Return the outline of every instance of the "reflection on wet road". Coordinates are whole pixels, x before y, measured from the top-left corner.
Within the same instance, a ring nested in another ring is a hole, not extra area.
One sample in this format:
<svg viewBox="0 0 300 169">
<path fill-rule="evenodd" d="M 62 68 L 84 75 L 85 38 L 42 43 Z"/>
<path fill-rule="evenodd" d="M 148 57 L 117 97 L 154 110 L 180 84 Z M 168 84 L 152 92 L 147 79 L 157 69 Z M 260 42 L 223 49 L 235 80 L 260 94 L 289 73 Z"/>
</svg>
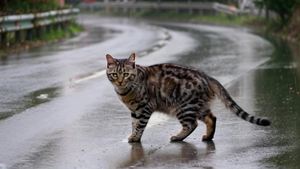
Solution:
<svg viewBox="0 0 300 169">
<path fill-rule="evenodd" d="M 23 169 L 62 169 L 136 168 L 200 168 L 207 169 L 228 168 L 232 169 L 245 168 L 297 168 L 299 131 L 297 127 L 299 120 L 300 96 L 298 63 L 293 58 L 287 45 L 275 43 L 274 47 L 267 41 L 243 29 L 191 24 L 167 23 L 150 23 L 125 19 L 116 19 L 91 16 L 82 16 L 80 20 L 88 29 L 85 33 L 71 40 L 28 51 L 22 55 L 9 57 L 0 66 L 1 78 L 0 90 L 1 96 L 0 101 L 1 105 L 0 116 L 4 117 L 11 116 L 0 121 L 0 168 Z M 246 123 L 225 109 L 221 103 L 215 102 L 213 110 L 218 118 L 217 131 L 213 142 L 206 143 L 200 141 L 204 131 L 204 125 L 200 125 L 183 143 L 170 143 L 168 138 L 180 129 L 180 125 L 176 120 L 158 113 L 152 116 L 142 139 L 142 143 L 128 144 L 127 139 L 131 129 L 130 113 L 119 101 L 102 71 L 105 67 L 105 54 L 110 53 L 116 56 L 128 56 L 133 51 L 137 51 L 139 64 L 147 65 L 164 62 L 170 62 L 188 65 L 201 69 L 220 80 L 227 87 L 234 98 L 243 108 L 253 114 L 270 117 L 273 126 L 265 128 Z"/>
</svg>

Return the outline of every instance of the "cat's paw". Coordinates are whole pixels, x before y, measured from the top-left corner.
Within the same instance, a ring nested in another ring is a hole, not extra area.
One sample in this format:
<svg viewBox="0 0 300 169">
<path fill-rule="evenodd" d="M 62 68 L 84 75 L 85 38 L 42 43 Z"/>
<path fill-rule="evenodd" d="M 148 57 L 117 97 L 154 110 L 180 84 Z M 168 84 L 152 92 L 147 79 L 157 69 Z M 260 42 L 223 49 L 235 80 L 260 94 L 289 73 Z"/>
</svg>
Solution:
<svg viewBox="0 0 300 169">
<path fill-rule="evenodd" d="M 184 140 L 180 137 L 176 136 L 172 136 L 170 139 L 171 142 L 178 142 Z"/>
<path fill-rule="evenodd" d="M 203 141 L 210 141 L 214 138 L 210 137 L 206 136 L 208 135 L 203 135 L 202 140 Z"/>
<path fill-rule="evenodd" d="M 134 136 L 130 136 L 128 139 L 128 142 L 131 143 L 136 142 L 140 142 L 141 139 L 138 137 Z"/>
</svg>

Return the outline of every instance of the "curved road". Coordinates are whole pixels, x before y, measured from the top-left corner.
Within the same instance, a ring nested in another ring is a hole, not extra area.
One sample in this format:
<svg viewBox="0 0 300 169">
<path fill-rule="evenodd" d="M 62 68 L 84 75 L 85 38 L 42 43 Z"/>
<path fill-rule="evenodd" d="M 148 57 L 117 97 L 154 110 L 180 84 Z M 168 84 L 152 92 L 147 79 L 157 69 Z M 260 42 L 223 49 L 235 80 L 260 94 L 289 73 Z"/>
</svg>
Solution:
<svg viewBox="0 0 300 169">
<path fill-rule="evenodd" d="M 81 16 L 79 21 L 87 27 L 87 31 L 78 37 L 66 41 L 29 51 L 20 55 L 10 56 L 7 60 L 3 60 L 0 67 L 1 77 L 0 92 L 1 116 L 6 118 L 0 121 L 0 168 L 21 169 L 63 169 L 136 168 L 246 168 L 276 168 L 278 164 L 271 159 L 282 154 L 285 147 L 282 141 L 276 145 L 272 142 L 279 137 L 285 137 L 284 133 L 274 134 L 277 130 L 275 117 L 261 104 L 266 102 L 263 95 L 259 95 L 260 84 L 264 84 L 260 78 L 265 78 L 262 72 L 256 73 L 273 61 L 273 46 L 267 41 L 245 29 L 192 24 L 168 23 L 153 23 L 123 19 L 104 18 L 93 16 Z M 252 114 L 263 116 L 270 116 L 275 123 L 275 127 L 261 127 L 246 123 L 225 109 L 221 103 L 216 102 L 213 109 L 218 118 L 217 130 L 214 142 L 206 143 L 199 141 L 204 131 L 204 125 L 200 125 L 183 143 L 169 143 L 169 137 L 181 128 L 176 120 L 158 113 L 152 116 L 140 144 L 127 144 L 127 137 L 130 133 L 130 113 L 118 100 L 112 87 L 106 79 L 104 71 L 105 65 L 105 54 L 109 53 L 115 56 L 127 57 L 132 51 L 138 54 L 137 63 L 145 65 L 164 62 L 170 62 L 188 65 L 201 69 L 220 80 L 227 87 L 232 95 L 239 104 Z"/>
</svg>

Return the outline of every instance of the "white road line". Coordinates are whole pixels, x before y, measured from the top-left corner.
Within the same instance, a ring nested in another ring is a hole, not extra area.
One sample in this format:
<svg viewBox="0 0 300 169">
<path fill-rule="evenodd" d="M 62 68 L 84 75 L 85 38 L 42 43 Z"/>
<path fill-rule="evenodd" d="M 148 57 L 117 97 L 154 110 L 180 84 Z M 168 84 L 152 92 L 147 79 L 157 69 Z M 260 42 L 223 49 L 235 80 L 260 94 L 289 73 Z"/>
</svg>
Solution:
<svg viewBox="0 0 300 169">
<path fill-rule="evenodd" d="M 72 79 L 70 80 L 72 83 L 77 84 L 93 79 L 100 77 L 106 74 L 106 70 L 102 70 L 97 72 L 96 72 L 91 75 L 83 77 L 84 78 Z"/>
</svg>

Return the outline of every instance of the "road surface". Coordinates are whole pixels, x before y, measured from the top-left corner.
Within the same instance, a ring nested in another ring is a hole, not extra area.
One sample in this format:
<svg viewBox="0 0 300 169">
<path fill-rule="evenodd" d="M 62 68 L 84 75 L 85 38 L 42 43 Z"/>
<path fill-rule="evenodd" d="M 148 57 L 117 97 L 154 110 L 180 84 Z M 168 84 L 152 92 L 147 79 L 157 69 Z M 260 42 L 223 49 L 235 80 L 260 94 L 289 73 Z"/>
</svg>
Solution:
<svg viewBox="0 0 300 169">
<path fill-rule="evenodd" d="M 97 16 L 81 16 L 79 20 L 85 26 L 87 31 L 72 39 L 38 48 L 2 59 L 0 69 L 0 99 L 1 107 L 0 112 L 0 169 L 90 169 L 123 168 L 180 168 L 227 169 L 288 168 L 298 168 L 299 130 L 298 130 L 300 105 L 299 94 L 299 63 L 285 44 L 271 43 L 265 39 L 252 33 L 248 29 L 181 23 L 166 23 L 139 21 L 121 18 L 104 18 Z M 269 127 L 261 127 L 245 122 L 231 113 L 217 100 L 213 105 L 213 110 L 218 118 L 215 140 L 208 143 L 200 142 L 205 129 L 201 122 L 198 127 L 183 143 L 170 143 L 168 139 L 180 129 L 180 124 L 174 119 L 158 113 L 152 116 L 140 143 L 128 144 L 127 139 L 131 130 L 130 112 L 119 101 L 105 75 L 105 53 L 120 57 L 127 57 L 133 52 L 137 53 L 137 63 L 144 65 L 167 62 L 189 65 L 203 70 L 223 83 L 237 102 L 251 114 L 269 117 L 273 124 Z"/>
</svg>

